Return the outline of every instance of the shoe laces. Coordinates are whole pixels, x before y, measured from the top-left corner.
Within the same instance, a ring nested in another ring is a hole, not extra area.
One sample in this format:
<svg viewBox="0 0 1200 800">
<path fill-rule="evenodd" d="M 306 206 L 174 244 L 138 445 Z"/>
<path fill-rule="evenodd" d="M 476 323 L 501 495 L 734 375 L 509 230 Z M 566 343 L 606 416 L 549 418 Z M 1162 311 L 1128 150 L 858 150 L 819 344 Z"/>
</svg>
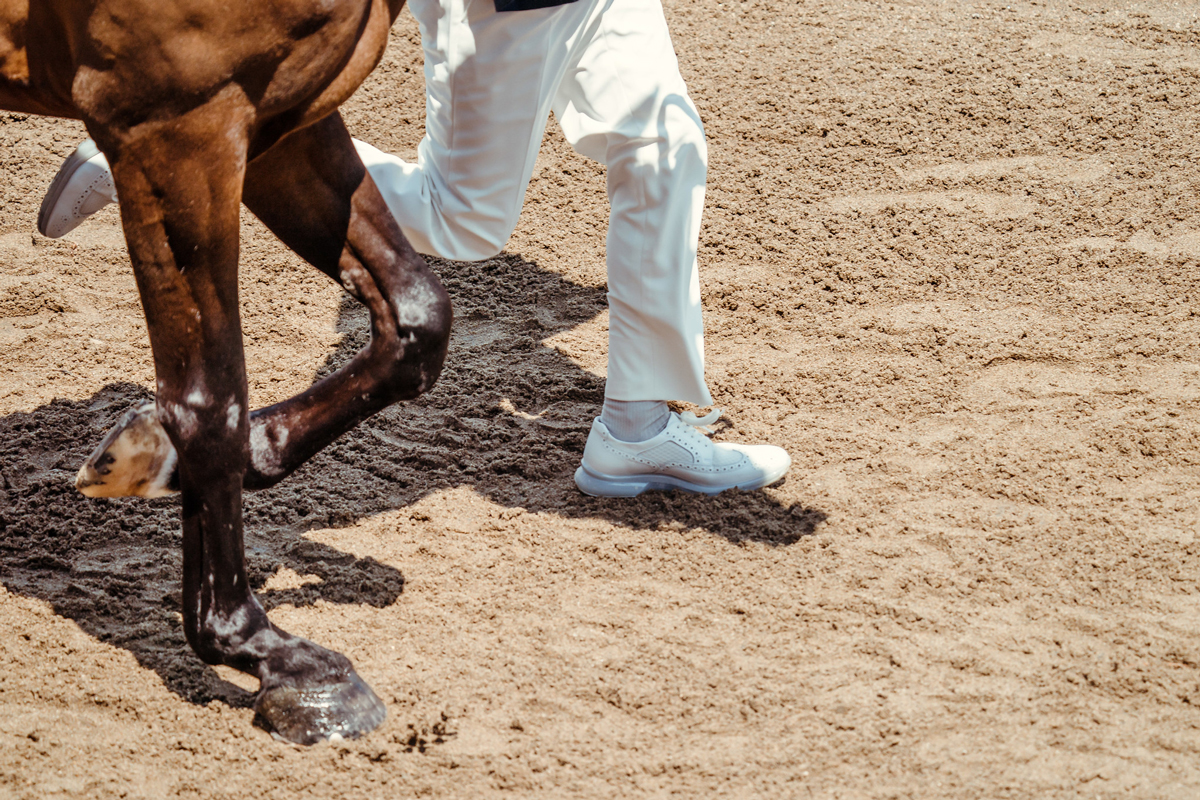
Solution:
<svg viewBox="0 0 1200 800">
<path fill-rule="evenodd" d="M 688 411 L 682 413 L 678 416 L 682 422 L 707 434 L 713 434 L 715 431 L 711 426 L 719 420 L 723 413 L 722 409 L 718 408 L 713 408 L 710 413 L 702 417 L 698 417 L 695 413 Z"/>
</svg>

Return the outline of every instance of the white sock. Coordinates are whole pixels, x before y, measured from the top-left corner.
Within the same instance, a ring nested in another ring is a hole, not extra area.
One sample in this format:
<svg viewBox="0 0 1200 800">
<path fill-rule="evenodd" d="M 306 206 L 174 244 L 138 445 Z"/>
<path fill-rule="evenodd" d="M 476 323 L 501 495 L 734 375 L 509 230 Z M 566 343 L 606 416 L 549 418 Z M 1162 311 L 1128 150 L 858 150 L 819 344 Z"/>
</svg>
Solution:
<svg viewBox="0 0 1200 800">
<path fill-rule="evenodd" d="M 600 419 L 617 440 L 628 442 L 643 442 L 655 436 L 665 428 L 669 420 L 670 411 L 666 401 L 622 401 L 605 397 Z"/>
</svg>

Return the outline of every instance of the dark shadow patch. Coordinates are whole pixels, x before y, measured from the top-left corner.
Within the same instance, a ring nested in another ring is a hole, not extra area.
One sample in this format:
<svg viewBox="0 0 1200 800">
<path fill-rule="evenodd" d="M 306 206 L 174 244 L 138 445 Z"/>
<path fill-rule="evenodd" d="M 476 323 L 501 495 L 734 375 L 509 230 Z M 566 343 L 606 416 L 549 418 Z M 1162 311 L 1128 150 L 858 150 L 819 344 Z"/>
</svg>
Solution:
<svg viewBox="0 0 1200 800">
<path fill-rule="evenodd" d="M 98 640 L 129 650 L 144 667 L 154 670 L 173 693 L 200 705 L 216 699 L 240 708 L 252 705 L 253 695 L 221 679 L 192 653 L 183 634 L 180 612 L 181 539 L 177 499 L 89 499 L 75 492 L 74 472 L 97 440 L 128 406 L 150 398 L 140 385 L 120 383 L 111 385 L 83 401 L 56 400 L 33 411 L 0 417 L 0 581 L 11 591 L 42 600 Z M 267 610 L 283 604 L 306 605 L 318 600 L 387 607 L 403 592 L 403 574 L 372 559 L 360 559 L 316 542 L 247 528 L 246 553 L 250 580 Z M 320 578 L 320 582 L 282 591 L 261 591 L 266 581 L 280 566 Z"/>
<path fill-rule="evenodd" d="M 438 490 L 465 485 L 500 505 L 575 518 L 597 518 L 632 528 L 704 529 L 733 543 L 750 541 L 785 547 L 814 532 L 827 516 L 814 508 L 781 505 L 764 492 L 728 492 L 718 496 L 651 493 L 632 499 L 602 499 L 583 496 L 572 483 L 592 420 L 603 400 L 604 382 L 541 342 L 547 337 L 592 319 L 605 308 L 605 289 L 576 285 L 511 253 L 481 264 L 431 260 L 454 300 L 458 332 L 439 384 L 421 399 L 392 407 L 340 438 L 295 474 L 273 489 L 244 495 L 246 555 L 250 580 L 266 609 L 324 601 L 387 607 L 403 593 L 404 579 L 400 571 L 369 558 L 359 558 L 298 536 L 307 529 L 345 526 L 378 513 L 410 505 Z M 97 639 L 127 649 L 180 697 L 201 704 L 216 700 L 240 707 L 250 707 L 254 696 L 220 679 L 187 648 L 180 615 L 181 538 L 177 498 L 89 500 L 73 490 L 74 473 L 92 447 L 128 407 L 152 397 L 142 386 L 116 382 L 82 401 L 55 400 L 33 411 L 0 417 L 0 580 L 9 590 L 43 600 Z M 325 375 L 349 360 L 368 340 L 366 311 L 347 297 L 337 325 L 344 339 L 320 371 Z M 282 566 L 320 579 L 296 588 L 264 592 L 265 582 Z"/>
<path fill-rule="evenodd" d="M 339 439 L 280 486 L 247 497 L 248 520 L 290 528 L 347 526 L 364 516 L 410 505 L 431 492 L 464 485 L 499 504 L 574 517 L 596 517 L 633 528 L 663 526 L 704 529 L 734 542 L 752 541 L 785 546 L 813 533 L 827 517 L 823 511 L 803 506 L 784 507 L 764 492 L 728 492 L 718 496 L 649 493 L 633 500 L 590 498 L 580 493 L 572 481 L 593 419 L 604 399 L 604 381 L 541 342 L 553 335 L 589 321 L 606 308 L 606 288 L 579 285 L 508 252 L 484 262 L 473 263 L 428 259 L 454 301 L 455 334 L 441 379 L 425 397 L 387 409 Z M 369 316 L 357 302 L 344 295 L 336 328 L 344 337 L 318 373 L 327 375 L 348 361 L 369 339 Z"/>
</svg>

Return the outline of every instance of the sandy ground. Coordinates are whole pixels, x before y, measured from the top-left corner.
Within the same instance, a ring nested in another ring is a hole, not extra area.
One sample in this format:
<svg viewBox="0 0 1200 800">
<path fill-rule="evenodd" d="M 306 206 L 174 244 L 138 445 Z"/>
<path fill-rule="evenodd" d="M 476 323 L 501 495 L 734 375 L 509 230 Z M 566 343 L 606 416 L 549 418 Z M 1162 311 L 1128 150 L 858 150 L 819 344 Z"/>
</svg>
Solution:
<svg viewBox="0 0 1200 800">
<path fill-rule="evenodd" d="M 700 257 L 712 388 L 728 419 L 719 437 L 776 442 L 795 457 L 787 482 L 755 494 L 606 501 L 578 495 L 570 479 L 602 394 L 605 338 L 603 171 L 548 133 L 519 230 L 502 256 L 482 264 L 434 263 L 456 301 L 457 327 L 445 375 L 428 397 L 370 420 L 278 488 L 247 499 L 248 559 L 263 601 L 282 626 L 347 653 L 390 706 L 385 726 L 357 743 L 301 749 L 277 743 L 252 723 L 252 680 L 203 666 L 187 649 L 179 626 L 177 501 L 88 501 L 69 486 L 75 467 L 116 416 L 153 386 L 149 349 L 114 208 L 59 242 L 33 234 L 37 205 L 55 169 L 81 136 L 79 124 L 0 114 L 0 797 L 394 798 L 399 797 L 1194 798 L 1200 795 L 1200 397 L 1200 9 L 1188 2 L 844 2 L 669 0 L 667 10 L 684 71 L 710 136 L 710 188 Z M 242 282 L 252 397 L 262 405 L 298 392 L 365 342 L 364 314 L 246 217 Z M 404 13 L 385 62 L 346 109 L 353 132 L 383 148 L 411 156 L 422 131 L 422 83 L 414 23 Z"/>
</svg>

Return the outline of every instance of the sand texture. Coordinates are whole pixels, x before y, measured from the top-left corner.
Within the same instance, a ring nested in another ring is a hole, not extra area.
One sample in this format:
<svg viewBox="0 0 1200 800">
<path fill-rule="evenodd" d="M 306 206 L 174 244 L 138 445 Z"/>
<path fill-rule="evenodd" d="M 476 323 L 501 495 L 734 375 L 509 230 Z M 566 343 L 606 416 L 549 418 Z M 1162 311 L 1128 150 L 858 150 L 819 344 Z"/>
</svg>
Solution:
<svg viewBox="0 0 1200 800">
<path fill-rule="evenodd" d="M 246 498 L 248 558 L 253 582 L 277 624 L 347 654 L 388 705 L 388 721 L 365 740 L 303 749 L 281 744 L 252 724 L 254 680 L 205 666 L 188 650 L 180 627 L 178 500 L 87 500 L 72 489 L 74 469 L 117 416 L 154 387 L 150 350 L 115 207 L 57 242 L 33 233 L 38 204 L 58 165 L 84 134 L 78 123 L 0 113 L 0 797 L 5 798 L 873 798 L 1200 798 L 1200 8 L 1190 2 L 670 0 L 665 5 L 683 70 L 709 135 L 709 189 L 700 256 L 710 386 L 727 419 L 716 436 L 787 447 L 796 464 L 785 482 L 759 493 L 601 500 L 581 496 L 570 479 L 603 393 L 607 318 L 603 253 L 607 216 L 603 168 L 570 151 L 552 121 L 517 232 L 502 255 L 483 263 L 432 262 L 455 300 L 456 325 L 445 374 L 429 395 L 368 420 L 278 487 Z M 251 393 L 256 407 L 290 396 L 346 360 L 368 337 L 364 312 L 245 214 L 241 282 Z M 384 62 L 344 110 L 354 135 L 411 158 L 423 128 L 423 84 L 415 22 L 403 13 Z"/>
</svg>

